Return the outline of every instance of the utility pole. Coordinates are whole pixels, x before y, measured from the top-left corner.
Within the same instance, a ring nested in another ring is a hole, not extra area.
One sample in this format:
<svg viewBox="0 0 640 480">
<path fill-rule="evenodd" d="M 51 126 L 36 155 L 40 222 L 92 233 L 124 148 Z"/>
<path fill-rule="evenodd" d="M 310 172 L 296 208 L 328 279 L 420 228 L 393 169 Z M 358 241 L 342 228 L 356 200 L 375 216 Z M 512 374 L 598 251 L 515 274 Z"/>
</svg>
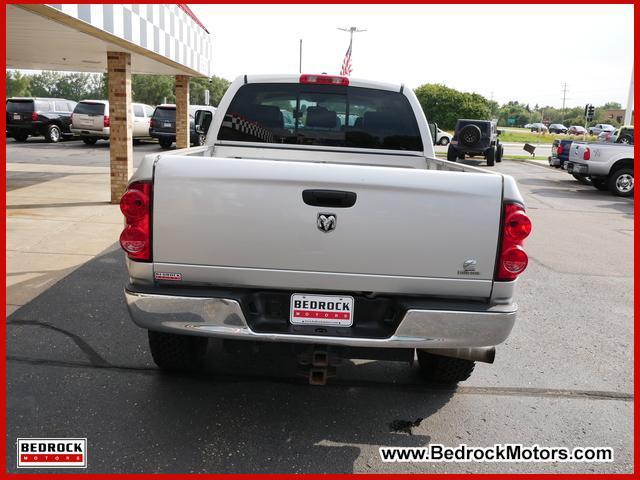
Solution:
<svg viewBox="0 0 640 480">
<path fill-rule="evenodd" d="M 302 44 L 303 40 L 301 38 L 299 41 L 299 73 L 301 73 L 302 69 Z"/>
<path fill-rule="evenodd" d="M 562 102 L 562 124 L 564 124 L 565 118 L 565 108 L 566 98 L 567 88 L 567 84 L 565 81 L 562 85 L 562 95 L 563 93 Z"/>
<path fill-rule="evenodd" d="M 634 68 L 632 67 L 630 86 L 629 88 L 627 105 L 625 112 L 624 125 L 631 125 L 631 117 L 633 112 L 634 104 Z"/>
<path fill-rule="evenodd" d="M 354 33 L 359 33 L 368 31 L 365 29 L 358 29 L 357 27 L 353 26 L 352 27 L 344 28 L 338 27 L 338 31 L 339 30 L 351 33 L 350 34 L 350 46 L 352 50 L 352 46 L 353 38 Z"/>
</svg>

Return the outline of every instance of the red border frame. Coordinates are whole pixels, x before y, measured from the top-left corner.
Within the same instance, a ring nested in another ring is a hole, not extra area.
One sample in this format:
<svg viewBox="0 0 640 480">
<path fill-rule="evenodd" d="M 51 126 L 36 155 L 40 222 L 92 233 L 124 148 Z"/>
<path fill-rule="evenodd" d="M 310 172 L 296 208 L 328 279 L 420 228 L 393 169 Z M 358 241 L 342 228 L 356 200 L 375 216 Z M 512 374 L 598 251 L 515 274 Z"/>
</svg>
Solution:
<svg viewBox="0 0 640 480">
<path fill-rule="evenodd" d="M 153 479 L 160 475 L 170 478 L 194 477 L 207 479 L 236 478 L 250 479 L 259 475 L 253 474 L 88 474 L 81 472 L 74 474 L 61 473 L 52 475 L 32 473 L 7 473 L 6 452 L 6 390 L 7 368 L 6 361 L 2 361 L 0 369 L 0 405 L 5 414 L 0 416 L 0 478 L 66 479 L 82 474 L 82 478 L 97 479 L 132 477 L 139 479 Z M 639 324 L 635 315 L 640 304 L 636 294 L 640 289 L 637 284 L 639 268 L 634 262 L 634 414 L 634 438 L 640 427 L 640 421 L 636 398 L 640 391 L 640 371 L 637 367 L 640 356 L 638 337 L 635 333 Z M 554 475 L 588 479 L 615 477 L 621 479 L 629 479 L 636 478 L 638 461 L 640 457 L 640 452 L 634 443 L 634 465 L 632 474 L 475 474 L 476 475 L 488 475 L 492 478 L 526 478 L 547 477 Z M 452 480 L 467 478 L 474 474 L 305 474 L 305 478 L 320 478 L 345 479 L 359 476 L 369 479 L 382 479 L 394 475 L 414 478 L 443 477 Z M 606 2 L 595 0 L 578 1 L 574 0 L 558 2 L 551 0 L 541 0 L 535 3 L 539 5 L 548 4 L 597 4 L 606 9 L 609 4 L 634 4 L 634 70 L 640 63 L 637 55 L 640 36 L 635 29 L 639 15 L 640 7 L 633 0 Z M 316 3 L 335 4 L 381 4 L 390 3 L 378 0 L 368 1 L 358 0 L 346 2 L 342 0 L 324 0 L 320 2 L 307 1 L 281 0 L 277 2 L 271 2 L 267 0 L 259 0 L 248 2 L 223 2 L 215 1 L 209 2 L 197 1 L 191 3 L 214 4 L 234 3 L 243 4 L 312 4 Z M 4 20 L 1 27 L 2 33 L 0 41 L 6 52 L 6 4 L 37 4 L 43 2 L 28 0 L 21 2 L 2 2 L 2 11 Z M 404 1 L 400 4 L 484 4 L 483 2 L 427 1 Z M 6 358 L 6 317 L 0 333 L 0 357 Z M 5 275 L 2 280 L 4 284 L 2 295 L 6 304 L 6 254 L 2 259 Z M 293 474 L 271 474 L 260 476 L 276 478 L 294 478 L 300 476 Z M 532 2 L 494 1 L 486 4 L 532 4 Z M 6 214 L 2 219 L 2 238 L 6 248 Z M 634 255 L 637 259 L 640 252 L 639 241 L 634 236 Z M 634 230 L 637 231 L 640 223 L 638 216 L 634 214 Z M 634 107 L 637 102 L 637 97 L 640 87 L 634 86 Z M 0 137 L 0 144 L 6 152 L 6 137 Z M 0 80 L 2 91 L 6 91 L 6 80 Z M 3 114 L 0 118 L 0 127 L 5 124 L 6 119 Z M 6 183 L 6 167 L 2 172 L 2 181 Z M 2 206 L 6 209 L 6 194 L 2 201 Z M 639 122 L 636 115 L 634 124 L 637 129 Z M 6 53 L 2 60 L 6 69 Z M 96 3 L 83 0 L 75 3 Z M 185 4 L 177 4 L 182 8 L 189 7 Z M 192 14 L 199 25 L 206 29 Z M 120 3 L 118 2 L 101 2 L 105 3 Z M 636 193 L 634 200 L 640 195 Z M 149 3 L 136 1 L 141 4 Z M 640 161 L 635 160 L 636 166 Z"/>
</svg>

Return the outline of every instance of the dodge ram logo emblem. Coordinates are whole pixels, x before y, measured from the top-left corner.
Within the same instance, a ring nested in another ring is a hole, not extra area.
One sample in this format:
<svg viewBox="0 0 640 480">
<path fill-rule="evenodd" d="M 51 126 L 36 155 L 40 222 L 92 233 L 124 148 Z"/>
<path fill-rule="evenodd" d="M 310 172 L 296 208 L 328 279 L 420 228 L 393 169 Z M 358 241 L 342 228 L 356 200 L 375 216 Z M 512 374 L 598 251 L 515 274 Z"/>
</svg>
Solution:
<svg viewBox="0 0 640 480">
<path fill-rule="evenodd" d="M 474 259 L 469 259 L 463 262 L 463 270 L 466 271 L 475 271 L 477 266 L 477 261 Z"/>
<path fill-rule="evenodd" d="M 336 229 L 337 218 L 335 214 L 327 213 L 318 213 L 317 220 L 317 228 L 321 231 L 325 233 L 331 232 Z"/>
</svg>

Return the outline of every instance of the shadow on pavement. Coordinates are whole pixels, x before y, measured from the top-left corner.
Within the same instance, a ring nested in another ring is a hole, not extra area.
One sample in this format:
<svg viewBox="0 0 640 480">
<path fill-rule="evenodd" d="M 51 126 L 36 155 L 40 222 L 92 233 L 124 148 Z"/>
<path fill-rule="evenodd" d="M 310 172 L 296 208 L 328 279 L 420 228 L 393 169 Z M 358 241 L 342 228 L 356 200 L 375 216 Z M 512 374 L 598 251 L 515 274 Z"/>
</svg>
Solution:
<svg viewBox="0 0 640 480">
<path fill-rule="evenodd" d="M 311 387 L 295 375 L 295 359 L 282 350 L 236 357 L 221 348 L 220 342 L 212 342 L 205 371 L 189 376 L 162 375 L 151 362 L 145 332 L 130 322 L 122 292 L 127 276 L 122 253 L 113 247 L 104 254 L 83 265 L 7 318 L 7 466 L 15 472 L 15 439 L 19 437 L 88 437 L 89 472 L 346 472 L 380 466 L 377 446 L 425 446 L 431 436 L 392 432 L 391 423 L 429 417 L 447 404 L 456 390 L 431 388 L 421 384 L 415 368 L 395 362 L 349 362 L 326 387 Z"/>
</svg>

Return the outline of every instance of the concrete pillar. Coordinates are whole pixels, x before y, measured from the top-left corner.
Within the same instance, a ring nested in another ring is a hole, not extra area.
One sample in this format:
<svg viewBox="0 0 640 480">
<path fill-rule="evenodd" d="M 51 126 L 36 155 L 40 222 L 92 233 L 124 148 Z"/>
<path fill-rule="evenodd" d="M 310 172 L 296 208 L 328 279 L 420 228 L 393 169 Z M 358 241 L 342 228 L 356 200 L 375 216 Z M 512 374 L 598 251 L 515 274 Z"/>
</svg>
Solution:
<svg viewBox="0 0 640 480">
<path fill-rule="evenodd" d="M 133 169 L 132 134 L 133 121 L 132 117 L 131 64 L 131 58 L 129 53 L 119 52 L 107 52 L 110 135 L 111 203 L 119 203 L 121 197 L 125 190 Z"/>
<path fill-rule="evenodd" d="M 190 145 L 190 137 L 189 106 L 189 76 L 181 75 L 176 75 L 175 80 L 176 110 L 176 148 L 188 148 Z"/>
</svg>

